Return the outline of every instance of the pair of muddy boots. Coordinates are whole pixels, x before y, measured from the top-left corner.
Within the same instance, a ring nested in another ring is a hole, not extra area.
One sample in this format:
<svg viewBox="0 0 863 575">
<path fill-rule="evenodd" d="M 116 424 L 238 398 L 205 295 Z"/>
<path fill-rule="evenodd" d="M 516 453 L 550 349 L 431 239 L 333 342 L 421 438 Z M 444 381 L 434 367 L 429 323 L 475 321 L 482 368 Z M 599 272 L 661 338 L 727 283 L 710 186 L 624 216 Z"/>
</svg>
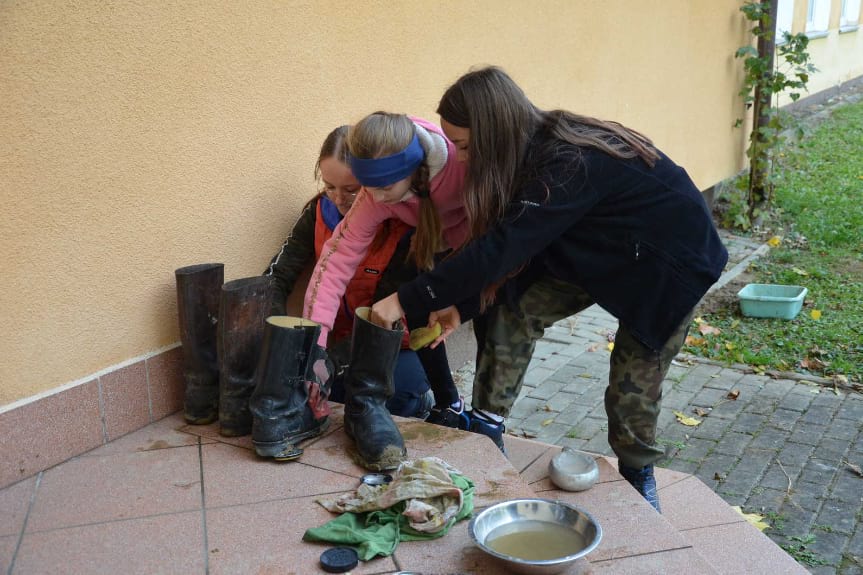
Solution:
<svg viewBox="0 0 863 575">
<path fill-rule="evenodd" d="M 219 421 L 221 434 L 225 436 L 240 436 L 250 434 L 252 419 L 247 402 L 255 385 L 254 377 L 260 351 L 264 320 L 270 309 L 272 299 L 271 278 L 262 276 L 246 278 L 224 283 L 224 264 L 212 263 L 183 267 L 175 271 L 181 342 L 183 346 L 185 391 L 184 402 L 184 417 L 188 423 L 200 425 Z"/>
<path fill-rule="evenodd" d="M 290 375 L 282 371 L 291 368 L 278 362 L 279 354 L 289 354 L 296 358 L 301 354 L 309 355 L 309 346 L 318 336 L 309 332 L 300 346 L 293 338 L 280 336 L 286 323 L 291 324 L 296 318 L 275 319 L 265 323 L 272 304 L 271 277 L 255 276 L 224 283 L 224 265 L 215 263 L 189 266 L 175 270 L 181 339 L 183 345 L 185 390 L 184 417 L 188 423 L 202 425 L 219 420 L 221 434 L 225 436 L 243 436 L 253 432 L 253 440 L 261 440 L 261 455 L 270 456 L 280 451 L 269 445 L 285 429 L 287 438 L 295 439 L 319 433 L 325 419 L 326 395 L 318 384 L 309 394 L 309 384 L 303 381 L 295 382 Z M 258 388 L 258 410 L 263 422 L 255 422 L 249 402 Z M 295 406 L 288 416 L 275 414 L 286 404 Z M 294 418 L 291 424 L 284 423 L 285 417 Z"/>
</svg>

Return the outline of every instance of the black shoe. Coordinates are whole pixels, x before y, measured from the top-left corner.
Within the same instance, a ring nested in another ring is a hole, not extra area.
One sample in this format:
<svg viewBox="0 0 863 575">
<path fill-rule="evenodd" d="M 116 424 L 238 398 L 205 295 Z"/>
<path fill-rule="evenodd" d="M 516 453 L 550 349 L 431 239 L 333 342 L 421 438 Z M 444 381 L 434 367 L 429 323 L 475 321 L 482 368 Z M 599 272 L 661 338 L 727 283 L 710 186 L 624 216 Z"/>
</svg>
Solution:
<svg viewBox="0 0 863 575">
<path fill-rule="evenodd" d="M 639 469 L 628 467 L 619 463 L 619 470 L 622 476 L 655 508 L 657 512 L 661 513 L 654 473 L 654 467 L 652 464 Z"/>
<path fill-rule="evenodd" d="M 437 407 L 433 407 L 429 415 L 425 421 L 433 424 L 456 429 L 468 430 L 469 420 L 467 415 L 464 410 L 464 400 L 459 397 L 459 406 L 457 410 L 451 406 L 444 409 Z"/>
<path fill-rule="evenodd" d="M 506 451 L 503 439 L 503 434 L 505 431 L 505 426 L 503 422 L 498 423 L 474 411 L 470 411 L 467 415 L 469 422 L 468 430 L 472 432 L 484 435 L 490 438 L 499 449 L 506 455 Z"/>
</svg>

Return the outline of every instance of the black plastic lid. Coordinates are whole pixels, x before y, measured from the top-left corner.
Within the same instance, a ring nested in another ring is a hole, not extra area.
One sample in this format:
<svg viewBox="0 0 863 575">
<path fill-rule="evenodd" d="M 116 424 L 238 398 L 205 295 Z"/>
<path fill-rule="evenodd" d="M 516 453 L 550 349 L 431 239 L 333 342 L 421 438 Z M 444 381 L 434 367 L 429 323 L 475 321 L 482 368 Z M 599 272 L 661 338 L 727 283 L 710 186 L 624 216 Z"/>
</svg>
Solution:
<svg viewBox="0 0 863 575">
<path fill-rule="evenodd" d="M 355 568 L 358 564 L 358 554 L 353 548 L 347 547 L 334 547 L 323 552 L 320 557 L 320 562 L 322 567 L 326 572 L 333 573 L 343 573 Z"/>
</svg>

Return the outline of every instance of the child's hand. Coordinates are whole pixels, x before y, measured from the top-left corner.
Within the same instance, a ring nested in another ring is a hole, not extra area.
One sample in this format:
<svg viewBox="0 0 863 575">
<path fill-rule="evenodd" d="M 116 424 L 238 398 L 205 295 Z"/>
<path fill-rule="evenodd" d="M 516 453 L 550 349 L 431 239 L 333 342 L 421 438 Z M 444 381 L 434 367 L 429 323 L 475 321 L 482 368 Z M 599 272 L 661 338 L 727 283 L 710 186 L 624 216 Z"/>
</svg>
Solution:
<svg viewBox="0 0 863 575">
<path fill-rule="evenodd" d="M 445 341 L 447 337 L 453 333 L 461 324 L 460 314 L 455 306 L 451 306 L 440 310 L 432 312 L 429 317 L 429 325 L 432 326 L 439 322 L 441 329 L 441 334 L 428 346 L 433 349 Z"/>
</svg>

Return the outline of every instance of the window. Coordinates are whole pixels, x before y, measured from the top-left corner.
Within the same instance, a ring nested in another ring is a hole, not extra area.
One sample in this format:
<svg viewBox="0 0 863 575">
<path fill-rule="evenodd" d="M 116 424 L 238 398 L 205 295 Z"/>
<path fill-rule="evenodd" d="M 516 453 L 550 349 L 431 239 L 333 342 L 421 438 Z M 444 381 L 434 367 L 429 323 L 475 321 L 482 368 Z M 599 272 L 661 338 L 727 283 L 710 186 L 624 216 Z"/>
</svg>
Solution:
<svg viewBox="0 0 863 575">
<path fill-rule="evenodd" d="M 818 37 L 826 35 L 828 29 L 831 4 L 831 0 L 809 0 L 806 28 L 806 33 L 811 37 Z"/>
<path fill-rule="evenodd" d="M 792 28 L 794 12 L 794 0 L 779 0 L 777 11 L 776 34 L 775 43 L 783 43 L 784 39 L 784 33 L 792 33 Z"/>
<path fill-rule="evenodd" d="M 861 0 L 843 0 L 840 21 L 840 31 L 851 31 L 857 29 L 859 23 L 861 3 Z"/>
</svg>

